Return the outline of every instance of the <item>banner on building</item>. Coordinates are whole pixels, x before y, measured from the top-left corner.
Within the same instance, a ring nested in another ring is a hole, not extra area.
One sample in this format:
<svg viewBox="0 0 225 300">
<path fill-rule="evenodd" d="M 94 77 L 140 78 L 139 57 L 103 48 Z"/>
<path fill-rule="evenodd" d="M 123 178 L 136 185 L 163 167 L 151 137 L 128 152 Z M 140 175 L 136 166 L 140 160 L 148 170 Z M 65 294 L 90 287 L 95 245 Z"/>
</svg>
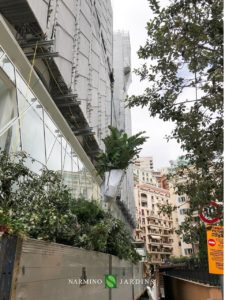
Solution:
<svg viewBox="0 0 225 300">
<path fill-rule="evenodd" d="M 214 274 L 223 274 L 223 270 L 224 266 L 223 261 L 223 252 L 224 246 L 223 239 L 224 241 L 223 234 L 223 226 L 214 226 L 207 228 L 207 241 L 208 255 L 209 273 Z"/>
</svg>

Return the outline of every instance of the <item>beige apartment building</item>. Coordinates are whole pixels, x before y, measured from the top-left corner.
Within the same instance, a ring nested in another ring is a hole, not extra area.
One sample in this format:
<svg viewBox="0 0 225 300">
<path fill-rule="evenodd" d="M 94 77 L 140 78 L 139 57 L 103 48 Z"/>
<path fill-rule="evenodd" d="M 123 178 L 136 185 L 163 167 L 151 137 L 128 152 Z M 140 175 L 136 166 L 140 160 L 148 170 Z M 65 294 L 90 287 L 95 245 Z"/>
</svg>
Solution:
<svg viewBox="0 0 225 300">
<path fill-rule="evenodd" d="M 139 158 L 134 164 L 134 179 L 135 183 L 134 188 L 136 211 L 136 219 L 137 227 L 135 233 L 135 238 L 137 242 L 144 242 L 148 254 L 151 262 L 157 264 L 161 264 L 167 262 L 170 256 L 174 256 L 178 257 L 182 254 L 181 241 L 175 230 L 178 229 L 179 224 L 178 211 L 174 211 L 171 216 L 161 213 L 160 212 L 158 205 L 167 203 L 169 204 L 176 205 L 177 198 L 174 193 L 170 193 L 170 187 L 167 181 L 165 172 L 155 171 L 151 169 L 151 164 L 153 167 L 153 162 L 152 157 L 147 157 L 143 158 Z"/>
<path fill-rule="evenodd" d="M 146 248 L 152 263 L 159 264 L 166 262 L 173 253 L 173 219 L 164 214 L 159 214 L 159 209 L 157 204 L 164 203 L 170 203 L 170 195 L 168 190 L 162 189 L 149 184 L 136 184 L 134 188 L 136 204 L 136 214 L 137 222 L 138 226 L 136 232 L 136 241 L 145 241 Z"/>
</svg>

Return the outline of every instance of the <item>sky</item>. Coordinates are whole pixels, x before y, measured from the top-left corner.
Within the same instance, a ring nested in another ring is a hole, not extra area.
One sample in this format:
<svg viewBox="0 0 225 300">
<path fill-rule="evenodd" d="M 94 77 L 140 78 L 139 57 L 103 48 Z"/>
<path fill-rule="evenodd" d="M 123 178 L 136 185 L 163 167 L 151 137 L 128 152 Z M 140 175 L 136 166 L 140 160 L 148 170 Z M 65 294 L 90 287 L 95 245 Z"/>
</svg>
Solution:
<svg viewBox="0 0 225 300">
<path fill-rule="evenodd" d="M 147 108 L 141 108 L 137 107 L 132 109 L 132 133 L 134 134 L 140 131 L 146 131 L 145 135 L 149 137 L 148 141 L 143 145 L 143 148 L 140 154 L 142 156 L 153 156 L 154 167 L 157 169 L 169 166 L 169 161 L 175 159 L 183 153 L 176 141 L 174 140 L 167 142 L 165 136 L 170 134 L 174 126 L 171 122 L 164 122 L 156 118 L 150 117 Z M 137 68 L 141 66 L 141 60 L 138 59 L 137 52 L 140 46 L 145 44 L 147 36 L 146 29 L 145 31 L 146 24 L 152 16 L 147 0 L 111 0 L 113 11 L 114 31 L 120 30 L 129 31 L 131 43 L 131 53 L 132 69 Z M 142 93 L 149 83 L 139 82 L 139 77 L 132 73 L 132 82 L 127 95 L 137 95 Z M 167 0 L 162 0 L 163 4 L 166 5 Z"/>
</svg>

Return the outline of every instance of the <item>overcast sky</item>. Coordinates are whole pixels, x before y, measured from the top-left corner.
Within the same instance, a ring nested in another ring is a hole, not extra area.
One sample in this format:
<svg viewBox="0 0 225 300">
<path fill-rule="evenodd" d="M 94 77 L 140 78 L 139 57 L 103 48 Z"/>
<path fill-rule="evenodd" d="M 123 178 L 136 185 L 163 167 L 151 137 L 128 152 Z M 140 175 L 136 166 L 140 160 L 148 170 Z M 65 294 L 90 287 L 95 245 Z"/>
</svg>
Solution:
<svg viewBox="0 0 225 300">
<path fill-rule="evenodd" d="M 153 156 L 155 169 L 163 167 L 169 166 L 169 160 L 175 159 L 182 154 L 181 150 L 178 144 L 174 140 L 167 143 L 165 136 L 170 134 L 173 127 L 172 123 L 162 121 L 157 118 L 150 117 L 147 109 L 135 108 L 132 111 L 132 128 L 133 134 L 142 131 L 146 131 L 146 135 L 149 136 L 148 142 L 146 142 L 141 153 L 142 156 Z M 141 65 L 141 61 L 137 58 L 137 52 L 140 45 L 144 45 L 147 36 L 145 28 L 147 22 L 152 16 L 147 0 L 111 0 L 113 9 L 114 19 L 114 30 L 122 30 L 129 31 L 131 42 L 131 50 L 132 68 L 137 68 Z M 139 77 L 132 73 L 132 83 L 128 92 L 129 95 L 135 94 L 137 95 L 142 93 L 148 82 L 140 84 Z M 162 0 L 165 5 L 168 0 Z"/>
</svg>

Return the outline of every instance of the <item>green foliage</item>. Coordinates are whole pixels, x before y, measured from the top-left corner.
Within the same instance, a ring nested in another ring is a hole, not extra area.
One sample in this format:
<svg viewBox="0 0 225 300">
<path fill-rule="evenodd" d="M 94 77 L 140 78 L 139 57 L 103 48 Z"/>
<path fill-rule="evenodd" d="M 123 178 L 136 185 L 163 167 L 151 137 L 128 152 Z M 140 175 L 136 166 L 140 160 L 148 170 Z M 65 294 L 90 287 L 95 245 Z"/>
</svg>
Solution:
<svg viewBox="0 0 225 300">
<path fill-rule="evenodd" d="M 181 235 L 184 242 L 188 244 L 190 244 L 197 243 L 199 240 L 199 233 L 201 226 L 200 222 L 194 222 L 193 217 L 190 215 L 189 215 L 185 217 L 185 219 L 179 227 L 180 228 L 175 231 L 178 235 Z"/>
<path fill-rule="evenodd" d="M 135 72 L 140 76 L 141 80 L 149 80 L 149 86 L 142 95 L 129 97 L 129 106 L 148 106 L 151 117 L 158 116 L 161 120 L 174 122 L 175 128 L 169 138 L 175 138 L 185 153 L 184 158 L 188 163 L 178 165 L 174 172 L 174 176 L 186 177 L 186 180 L 177 184 L 178 194 L 186 194 L 190 201 L 190 208 L 192 212 L 199 211 L 212 200 L 222 201 L 223 197 L 223 76 L 223 0 L 212 1 L 206 0 L 174 0 L 166 7 L 161 8 L 158 1 L 148 0 L 154 16 L 147 24 L 147 31 L 148 37 L 145 45 L 138 50 L 139 59 L 145 59 L 145 64 Z"/>
<path fill-rule="evenodd" d="M 174 264 L 184 264 L 182 263 L 189 264 L 195 262 L 197 262 L 197 258 L 193 256 L 192 257 L 182 256 L 179 257 L 171 256 L 169 259 L 170 262 Z"/>
<path fill-rule="evenodd" d="M 140 259 L 132 243 L 132 238 L 122 222 L 112 217 L 112 215 L 105 211 L 94 201 L 90 202 L 84 199 L 73 199 L 69 190 L 62 182 L 61 176 L 56 172 L 45 169 L 43 169 L 40 175 L 35 174 L 26 167 L 25 164 L 29 156 L 22 152 L 11 156 L 4 152 L 0 152 L 0 226 L 4 226 L 10 234 L 19 234 L 23 236 L 28 236 L 33 238 L 56 242 L 84 248 L 113 254 L 121 258 L 136 262 Z"/>
<path fill-rule="evenodd" d="M 140 136 L 145 132 L 139 132 L 139 133 L 129 137 L 127 134 L 122 131 L 120 131 L 116 128 L 109 126 L 110 131 L 110 135 L 106 136 L 103 140 L 105 147 L 105 152 L 100 154 L 97 158 L 97 169 L 100 175 L 104 175 L 104 172 L 109 171 L 113 169 L 120 169 L 125 170 L 136 156 L 137 156 L 141 150 L 140 146 L 146 141 L 146 137 Z"/>
</svg>

